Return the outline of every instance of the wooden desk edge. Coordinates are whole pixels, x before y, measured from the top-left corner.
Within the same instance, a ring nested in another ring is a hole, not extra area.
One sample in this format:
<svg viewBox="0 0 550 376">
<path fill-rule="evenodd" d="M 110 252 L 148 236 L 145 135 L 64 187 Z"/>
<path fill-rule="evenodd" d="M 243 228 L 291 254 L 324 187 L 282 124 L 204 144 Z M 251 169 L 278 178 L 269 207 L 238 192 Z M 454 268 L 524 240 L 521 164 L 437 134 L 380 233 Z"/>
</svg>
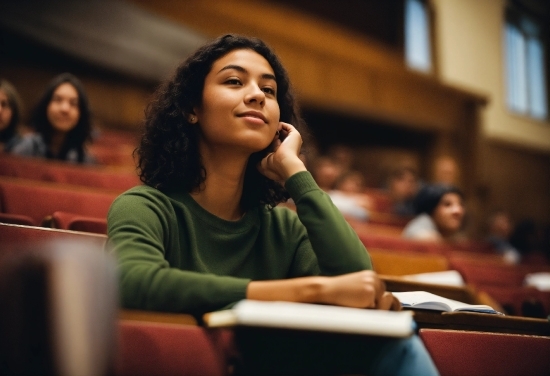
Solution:
<svg viewBox="0 0 550 376">
<path fill-rule="evenodd" d="M 482 313 L 460 312 L 445 312 L 422 310 L 415 310 L 414 314 L 414 318 L 420 328 L 463 330 L 502 333 L 530 335 L 550 336 L 550 322 L 546 319 L 530 318 L 526 317 L 495 315 Z"/>
</svg>

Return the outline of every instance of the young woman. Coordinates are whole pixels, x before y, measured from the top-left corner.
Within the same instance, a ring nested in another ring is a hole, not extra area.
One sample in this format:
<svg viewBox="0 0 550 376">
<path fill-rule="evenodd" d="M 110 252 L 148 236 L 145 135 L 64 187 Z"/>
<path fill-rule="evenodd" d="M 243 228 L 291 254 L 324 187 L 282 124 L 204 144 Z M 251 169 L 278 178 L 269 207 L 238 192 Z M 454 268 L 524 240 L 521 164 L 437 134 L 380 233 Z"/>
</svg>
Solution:
<svg viewBox="0 0 550 376">
<path fill-rule="evenodd" d="M 225 308 L 242 299 L 295 301 L 381 309 L 398 309 L 400 303 L 384 289 L 384 284 L 371 270 L 371 263 L 365 248 L 323 191 L 316 184 L 299 157 L 302 141 L 299 129 L 303 128 L 286 72 L 275 54 L 261 40 L 227 34 L 200 48 L 178 68 L 173 78 L 161 86 L 146 112 L 145 129 L 138 150 L 140 177 L 145 184 L 127 191 L 115 200 L 108 215 L 108 237 L 119 261 L 122 303 L 127 308 L 191 313 L 198 317 L 207 312 Z M 406 341 L 383 341 L 368 345 L 355 360 L 362 372 L 387 372 L 376 360 L 399 352 L 400 361 L 383 363 L 398 371 L 435 372 L 432 363 L 417 338 Z M 297 212 L 275 206 L 289 197 L 295 201 Z M 302 365 L 311 372 L 319 363 L 310 364 L 305 359 Z M 277 363 L 271 358 L 269 370 L 277 374 Z M 337 370 L 345 361 L 339 359 Z"/>
<path fill-rule="evenodd" d="M 13 147 L 12 152 L 20 155 L 63 160 L 75 163 L 90 163 L 94 160 L 86 153 L 85 146 L 86 142 L 91 140 L 91 116 L 87 97 L 82 84 L 73 74 L 65 73 L 53 78 L 34 110 L 31 119 L 31 125 L 37 133 L 27 135 L 17 144 Z"/>
<path fill-rule="evenodd" d="M 19 142 L 21 136 L 18 131 L 18 127 L 20 119 L 21 109 L 21 102 L 18 94 L 15 88 L 6 80 L 0 78 L 0 151 L 10 152 L 14 145 Z"/>
<path fill-rule="evenodd" d="M 465 212 L 463 202 L 463 196 L 460 190 L 453 186 L 442 184 L 426 185 L 420 190 L 414 201 L 414 205 L 417 216 L 407 224 L 403 231 L 403 237 L 413 239 L 439 241 L 443 241 L 456 239 L 462 228 Z"/>
</svg>

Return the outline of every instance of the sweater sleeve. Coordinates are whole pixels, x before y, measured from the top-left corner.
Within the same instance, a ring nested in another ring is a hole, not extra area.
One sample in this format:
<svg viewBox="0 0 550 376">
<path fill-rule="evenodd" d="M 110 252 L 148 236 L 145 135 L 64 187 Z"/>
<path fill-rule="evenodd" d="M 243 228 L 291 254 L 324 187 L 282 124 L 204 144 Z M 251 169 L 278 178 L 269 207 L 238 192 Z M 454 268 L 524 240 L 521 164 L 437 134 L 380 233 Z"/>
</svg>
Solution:
<svg viewBox="0 0 550 376">
<path fill-rule="evenodd" d="M 321 274 L 330 276 L 344 274 L 372 268 L 371 260 L 363 244 L 337 208 L 333 204 L 328 195 L 319 188 L 309 172 L 305 171 L 291 176 L 284 185 L 295 202 L 299 219 L 307 230 L 308 240 L 316 256 Z M 303 243 L 300 247 L 308 246 Z"/>
<path fill-rule="evenodd" d="M 113 202 L 108 215 L 108 231 L 109 245 L 118 259 L 121 301 L 123 307 L 127 308 L 190 313 L 198 316 L 206 312 L 213 311 L 245 298 L 248 279 L 187 271 L 171 266 L 164 256 L 169 249 L 179 245 L 177 220 L 169 199 L 161 193 L 134 190 L 124 193 Z"/>
</svg>

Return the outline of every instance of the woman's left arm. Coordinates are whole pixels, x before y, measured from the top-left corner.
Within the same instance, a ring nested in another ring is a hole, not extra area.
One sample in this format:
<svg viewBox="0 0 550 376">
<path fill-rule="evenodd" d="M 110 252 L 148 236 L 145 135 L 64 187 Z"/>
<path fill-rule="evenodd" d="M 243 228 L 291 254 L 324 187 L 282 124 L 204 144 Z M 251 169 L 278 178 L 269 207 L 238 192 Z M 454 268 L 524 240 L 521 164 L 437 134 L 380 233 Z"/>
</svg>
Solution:
<svg viewBox="0 0 550 376">
<path fill-rule="evenodd" d="M 349 225 L 340 212 L 333 204 L 328 195 L 319 188 L 299 157 L 302 140 L 300 134 L 292 125 L 285 123 L 280 123 L 280 130 L 286 134 L 286 138 L 282 142 L 275 138 L 274 151 L 264 158 L 258 166 L 261 173 L 274 180 L 282 181 L 296 204 L 297 212 L 300 220 L 307 230 L 308 238 L 312 248 L 317 258 L 320 270 L 322 275 L 339 275 L 373 268 L 370 259 L 364 246 L 353 229 Z"/>
</svg>

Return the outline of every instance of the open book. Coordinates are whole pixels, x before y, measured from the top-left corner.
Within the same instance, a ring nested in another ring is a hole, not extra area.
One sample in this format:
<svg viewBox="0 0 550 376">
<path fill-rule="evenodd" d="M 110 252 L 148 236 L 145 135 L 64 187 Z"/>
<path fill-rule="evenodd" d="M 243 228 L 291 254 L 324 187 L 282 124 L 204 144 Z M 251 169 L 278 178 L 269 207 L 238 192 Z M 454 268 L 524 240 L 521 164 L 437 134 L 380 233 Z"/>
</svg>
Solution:
<svg viewBox="0 0 550 376">
<path fill-rule="evenodd" d="M 408 308 L 426 309 L 439 311 L 454 312 L 458 311 L 465 312 L 487 313 L 494 314 L 503 314 L 486 305 L 473 305 L 446 298 L 424 291 L 411 291 L 409 292 L 394 292 L 393 295 L 399 299 L 403 307 Z"/>
<path fill-rule="evenodd" d="M 396 312 L 303 303 L 242 300 L 231 309 L 209 313 L 204 316 L 204 321 L 208 327 L 222 327 L 240 325 L 249 326 L 332 332 L 394 337 L 406 337 L 412 335 L 414 323 L 410 312 Z"/>
</svg>

